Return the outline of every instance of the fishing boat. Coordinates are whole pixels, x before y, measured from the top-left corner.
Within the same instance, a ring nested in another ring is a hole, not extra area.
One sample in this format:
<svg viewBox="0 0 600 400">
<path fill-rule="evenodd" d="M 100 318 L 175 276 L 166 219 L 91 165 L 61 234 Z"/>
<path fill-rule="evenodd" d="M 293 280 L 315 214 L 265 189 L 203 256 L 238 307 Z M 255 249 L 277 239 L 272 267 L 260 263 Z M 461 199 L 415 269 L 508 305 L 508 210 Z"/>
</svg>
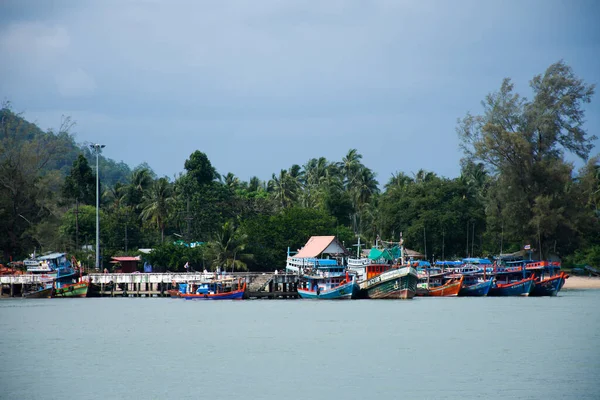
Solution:
<svg viewBox="0 0 600 400">
<path fill-rule="evenodd" d="M 68 283 L 67 284 L 61 283 L 57 283 L 55 288 L 53 297 L 61 298 L 74 297 L 86 297 L 87 295 L 89 284 L 87 281 L 78 281 L 80 282 Z"/>
<path fill-rule="evenodd" d="M 560 262 L 542 261 L 537 262 L 530 262 L 525 265 L 526 269 L 533 272 L 534 280 L 534 285 L 530 293 L 530 296 L 556 296 L 561 289 L 569 275 L 563 271 L 560 270 Z"/>
<path fill-rule="evenodd" d="M 22 297 L 27 298 L 51 298 L 53 293 L 53 287 L 51 286 L 39 286 L 33 290 L 26 292 L 23 293 Z"/>
<path fill-rule="evenodd" d="M 488 295 L 491 296 L 528 296 L 532 289 L 534 285 L 534 277 L 532 276 L 528 278 L 513 280 L 507 279 L 509 280 L 504 280 L 498 281 L 498 279 L 503 279 L 502 274 L 497 274 L 496 277 L 497 281 L 495 283 L 490 289 Z"/>
<path fill-rule="evenodd" d="M 461 288 L 459 292 L 459 296 L 466 297 L 480 297 L 487 296 L 494 282 L 492 272 L 493 269 L 491 261 L 487 259 L 473 258 L 467 258 L 462 260 L 462 265 L 459 267 L 454 269 L 454 272 L 463 275 L 464 279 Z"/>
<path fill-rule="evenodd" d="M 349 299 L 357 296 L 359 288 L 355 274 L 350 272 L 344 264 L 347 251 L 335 236 L 312 236 L 302 248 L 294 256 L 288 247 L 286 273 L 297 273 L 300 277 L 297 291 L 301 298 L 310 299 Z"/>
<path fill-rule="evenodd" d="M 58 279 L 68 279 L 77 275 L 77 271 L 73 267 L 71 261 L 67 258 L 66 253 L 50 252 L 38 257 L 33 253 L 30 258 L 23 261 L 28 273 L 39 275 L 43 278 Z"/>
<path fill-rule="evenodd" d="M 421 266 L 417 267 L 418 275 L 418 282 L 416 295 L 421 296 L 446 297 L 452 297 L 457 296 L 462 286 L 463 280 L 464 278 L 462 274 L 457 274 L 436 266 L 432 266 L 427 262 L 421 262 Z"/>
<path fill-rule="evenodd" d="M 350 272 L 356 275 L 358 284 L 362 285 L 374 277 L 382 273 L 391 269 L 395 260 L 400 258 L 400 248 L 396 246 L 392 248 L 384 248 L 380 247 L 380 241 L 377 239 L 375 246 L 371 248 L 367 255 L 363 255 L 361 252 L 361 247 L 360 236 L 358 240 L 356 257 L 349 257 L 347 260 L 347 267 Z"/>
<path fill-rule="evenodd" d="M 359 252 L 357 252 L 357 258 L 352 258 L 348 260 L 348 269 L 357 273 L 357 276 L 362 278 L 359 282 L 360 291 L 359 297 L 363 298 L 378 299 L 411 299 L 416 295 L 418 277 L 416 269 L 409 265 L 405 265 L 403 241 L 402 237 L 398 243 L 381 241 L 383 247 L 379 247 L 379 239 L 376 243 L 376 246 L 372 248 L 366 258 L 359 258 Z M 383 245 L 392 246 L 384 249 Z M 360 239 L 358 245 L 360 250 Z"/>
<path fill-rule="evenodd" d="M 437 297 L 452 297 L 457 296 L 461 289 L 464 277 L 461 275 L 447 275 L 441 280 L 438 285 L 436 281 L 430 282 L 427 292 L 426 296 Z"/>
<path fill-rule="evenodd" d="M 495 263 L 494 282 L 489 291 L 488 296 L 529 296 L 530 293 L 534 286 L 534 281 L 535 277 L 532 269 L 526 269 L 526 261 L 522 260 L 508 261 L 501 260 Z"/>
<path fill-rule="evenodd" d="M 355 276 L 347 273 L 345 277 L 337 275 L 330 276 L 320 275 L 304 275 L 297 290 L 300 297 L 304 299 L 321 299 L 325 300 L 346 299 L 351 299 L 357 295 L 359 288 Z"/>
<path fill-rule="evenodd" d="M 222 279 L 215 279 L 211 281 L 205 281 L 194 283 L 185 283 L 179 284 L 179 292 L 178 297 L 188 300 L 238 300 L 243 298 L 246 288 L 246 281 L 242 278 L 237 279 L 231 278 L 224 278 Z"/>
<path fill-rule="evenodd" d="M 458 295 L 462 297 L 482 297 L 488 295 L 489 291 L 493 284 L 493 277 L 487 277 L 481 274 L 475 273 L 469 274 L 463 274 L 463 282 Z"/>
<path fill-rule="evenodd" d="M 367 297 L 371 299 L 411 299 L 415 296 L 417 288 L 418 277 L 416 269 L 411 266 L 398 266 L 398 267 L 390 269 L 368 280 L 361 289 L 367 291 Z"/>
</svg>

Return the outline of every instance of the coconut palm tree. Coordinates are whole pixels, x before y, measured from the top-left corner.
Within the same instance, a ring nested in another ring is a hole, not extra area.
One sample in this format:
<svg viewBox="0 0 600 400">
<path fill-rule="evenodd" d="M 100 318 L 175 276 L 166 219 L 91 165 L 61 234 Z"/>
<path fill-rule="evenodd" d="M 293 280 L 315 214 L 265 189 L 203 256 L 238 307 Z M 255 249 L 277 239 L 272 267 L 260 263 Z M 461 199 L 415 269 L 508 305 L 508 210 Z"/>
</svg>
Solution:
<svg viewBox="0 0 600 400">
<path fill-rule="evenodd" d="M 241 183 L 238 177 L 236 177 L 233 173 L 229 172 L 224 178 L 224 185 L 232 192 L 234 192 L 240 187 Z"/>
<path fill-rule="evenodd" d="M 164 177 L 155 181 L 151 187 L 146 193 L 143 198 L 142 204 L 142 210 L 140 217 L 144 220 L 149 220 L 155 224 L 161 233 L 161 243 L 164 243 L 164 232 L 166 221 L 169 216 L 175 200 L 174 201 L 172 187 L 169 181 Z"/>
<path fill-rule="evenodd" d="M 296 201 L 299 187 L 299 180 L 287 171 L 282 169 L 278 175 L 273 174 L 271 179 L 268 184 L 268 188 L 282 208 L 286 208 L 291 206 Z"/>
<path fill-rule="evenodd" d="M 362 155 L 358 153 L 357 149 L 350 149 L 346 155 L 339 164 L 340 169 L 344 177 L 344 181 L 347 188 L 352 186 L 357 175 L 360 170 L 363 166 L 362 162 L 361 164 Z"/>
<path fill-rule="evenodd" d="M 129 205 L 135 208 L 140 208 L 145 193 L 150 187 L 153 183 L 153 173 L 147 168 L 138 168 L 132 172 L 130 183 L 127 188 L 127 193 L 126 200 Z"/>
<path fill-rule="evenodd" d="M 239 231 L 237 227 L 233 221 L 227 221 L 216 234 L 213 240 L 208 243 L 208 256 L 212 259 L 211 263 L 213 270 L 219 267 L 228 270 L 247 270 L 247 266 L 245 262 L 253 257 L 251 254 L 246 252 L 246 247 L 248 238 L 246 234 Z"/>
</svg>

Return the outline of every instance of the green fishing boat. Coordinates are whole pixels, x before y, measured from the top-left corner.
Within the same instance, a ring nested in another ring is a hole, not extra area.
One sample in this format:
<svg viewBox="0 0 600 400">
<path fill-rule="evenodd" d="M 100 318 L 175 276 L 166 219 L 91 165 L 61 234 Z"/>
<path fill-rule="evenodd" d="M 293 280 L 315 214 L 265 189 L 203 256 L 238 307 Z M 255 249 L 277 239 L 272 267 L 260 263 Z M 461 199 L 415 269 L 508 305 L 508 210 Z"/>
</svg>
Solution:
<svg viewBox="0 0 600 400">
<path fill-rule="evenodd" d="M 54 297 L 86 297 L 88 289 L 88 282 L 79 282 L 71 284 L 65 284 L 55 289 L 54 293 Z"/>
</svg>

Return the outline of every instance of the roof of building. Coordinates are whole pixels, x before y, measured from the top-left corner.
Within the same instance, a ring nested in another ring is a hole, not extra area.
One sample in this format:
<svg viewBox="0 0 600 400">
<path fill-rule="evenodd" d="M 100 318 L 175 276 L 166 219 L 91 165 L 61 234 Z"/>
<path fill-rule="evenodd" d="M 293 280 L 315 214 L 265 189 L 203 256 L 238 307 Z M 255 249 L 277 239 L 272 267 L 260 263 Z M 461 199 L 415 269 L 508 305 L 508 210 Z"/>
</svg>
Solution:
<svg viewBox="0 0 600 400">
<path fill-rule="evenodd" d="M 315 258 L 322 254 L 345 254 L 346 250 L 335 236 L 312 236 L 307 242 L 304 247 L 299 250 L 293 257 L 298 258 Z"/>
</svg>

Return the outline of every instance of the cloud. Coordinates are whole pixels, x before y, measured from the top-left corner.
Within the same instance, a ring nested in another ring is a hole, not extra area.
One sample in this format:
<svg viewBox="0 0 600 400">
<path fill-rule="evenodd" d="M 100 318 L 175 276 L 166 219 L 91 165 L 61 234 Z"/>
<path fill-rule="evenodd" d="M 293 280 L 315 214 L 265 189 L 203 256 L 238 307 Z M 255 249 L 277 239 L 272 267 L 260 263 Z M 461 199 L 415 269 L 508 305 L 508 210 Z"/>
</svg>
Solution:
<svg viewBox="0 0 600 400">
<path fill-rule="evenodd" d="M 143 157 L 161 174 L 179 172 L 192 147 L 211 150 L 209 156 L 220 169 L 242 175 L 267 175 L 287 166 L 290 142 L 293 138 L 297 164 L 315 156 L 340 157 L 348 148 L 357 147 L 382 179 L 403 168 L 428 168 L 445 175 L 457 175 L 460 154 L 454 121 L 469 111 L 479 113 L 479 101 L 507 76 L 514 78 L 518 91 L 526 94 L 528 80 L 562 57 L 588 82 L 600 82 L 600 58 L 588 56 L 600 52 L 596 7 L 569 7 L 559 1 L 506 2 L 401 0 L 363 1 L 233 0 L 225 2 L 201 1 L 132 0 L 27 2 L 6 0 L 0 4 L 0 50 L 10 61 L 0 63 L 0 93 L 34 114 L 71 115 L 78 121 L 78 138 L 96 140 L 107 134 L 107 155 L 136 163 Z M 123 137 L 140 144 L 134 152 L 117 143 Z M 598 127 L 597 111 L 589 110 L 590 132 Z M 252 154 L 252 173 L 245 163 L 246 154 Z M 386 153 L 402 151 L 403 159 Z"/>
<path fill-rule="evenodd" d="M 65 97 L 76 97 L 93 94 L 96 88 L 95 80 L 80 68 L 72 70 L 58 73 L 56 77 L 56 83 L 58 87 L 58 92 Z"/>
</svg>

